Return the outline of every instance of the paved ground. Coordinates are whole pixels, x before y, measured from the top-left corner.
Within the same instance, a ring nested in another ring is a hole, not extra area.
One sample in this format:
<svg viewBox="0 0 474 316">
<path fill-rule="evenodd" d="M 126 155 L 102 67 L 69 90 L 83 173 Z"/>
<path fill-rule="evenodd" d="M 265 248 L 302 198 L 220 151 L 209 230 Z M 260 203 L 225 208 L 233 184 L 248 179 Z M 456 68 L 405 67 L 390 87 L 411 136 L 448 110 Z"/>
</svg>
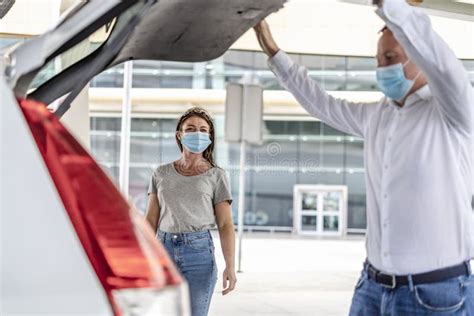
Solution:
<svg viewBox="0 0 474 316">
<path fill-rule="evenodd" d="M 296 315 L 313 316 L 347 315 L 354 286 L 360 273 L 365 256 L 364 241 L 363 237 L 352 237 L 344 239 L 321 239 L 294 237 L 288 233 L 262 234 L 253 233 L 244 236 L 242 268 L 243 272 L 237 275 L 238 281 L 236 291 L 224 297 L 220 293 L 222 286 L 222 278 L 218 280 L 210 311 L 210 316 L 237 316 Z M 223 272 L 224 263 L 221 252 L 216 251 L 219 273 Z M 216 250 L 220 249 L 220 244 L 216 235 Z"/>
</svg>

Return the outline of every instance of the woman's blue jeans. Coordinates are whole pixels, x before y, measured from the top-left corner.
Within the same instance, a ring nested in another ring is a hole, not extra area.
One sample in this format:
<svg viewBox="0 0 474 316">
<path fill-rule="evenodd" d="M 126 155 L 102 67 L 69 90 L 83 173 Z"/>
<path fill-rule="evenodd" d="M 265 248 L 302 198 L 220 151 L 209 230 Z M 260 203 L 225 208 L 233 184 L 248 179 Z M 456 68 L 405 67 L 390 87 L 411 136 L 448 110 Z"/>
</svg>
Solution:
<svg viewBox="0 0 474 316">
<path fill-rule="evenodd" d="M 190 292 L 192 316 L 207 316 L 211 300 L 217 279 L 217 269 L 214 254 L 214 244 L 210 233 L 207 229 L 206 231 L 187 233 L 168 233 L 159 231 L 158 236 L 169 255 L 188 284 Z"/>
</svg>

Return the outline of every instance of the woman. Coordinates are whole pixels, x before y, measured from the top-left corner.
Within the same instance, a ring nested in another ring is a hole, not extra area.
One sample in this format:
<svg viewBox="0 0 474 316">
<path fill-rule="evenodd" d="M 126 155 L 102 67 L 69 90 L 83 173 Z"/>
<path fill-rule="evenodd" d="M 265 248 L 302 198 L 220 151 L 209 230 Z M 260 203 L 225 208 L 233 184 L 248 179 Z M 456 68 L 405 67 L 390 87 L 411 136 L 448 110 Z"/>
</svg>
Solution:
<svg viewBox="0 0 474 316">
<path fill-rule="evenodd" d="M 236 281 L 234 266 L 235 236 L 230 206 L 232 201 L 228 179 L 224 170 L 217 166 L 213 158 L 213 151 L 215 143 L 215 131 L 213 122 L 209 114 L 203 109 L 194 107 L 184 113 L 178 121 L 176 129 L 176 141 L 182 155 L 179 160 L 160 166 L 153 173 L 148 191 L 149 197 L 146 218 L 161 240 L 170 256 L 188 283 L 190 289 L 192 316 L 207 315 L 217 276 L 213 242 L 209 229 L 217 225 L 226 266 L 223 275 L 223 296 L 234 289 Z"/>
</svg>

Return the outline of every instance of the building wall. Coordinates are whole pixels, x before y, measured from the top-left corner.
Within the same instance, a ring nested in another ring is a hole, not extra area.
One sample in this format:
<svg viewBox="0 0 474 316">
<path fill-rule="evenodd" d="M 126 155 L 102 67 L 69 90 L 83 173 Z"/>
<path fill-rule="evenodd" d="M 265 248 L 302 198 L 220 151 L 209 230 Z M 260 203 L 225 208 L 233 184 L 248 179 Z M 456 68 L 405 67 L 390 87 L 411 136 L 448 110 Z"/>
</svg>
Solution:
<svg viewBox="0 0 474 316">
<path fill-rule="evenodd" d="M 280 118 L 276 120 L 266 119 L 264 125 L 264 144 L 250 146 L 247 153 L 246 213 L 245 224 L 265 229 L 280 228 L 290 228 L 293 223 L 293 185 L 298 184 L 344 184 L 349 186 L 349 228 L 365 229 L 365 196 L 363 158 L 363 143 L 361 139 L 346 135 L 316 120 Z M 162 164 L 171 162 L 179 158 L 180 154 L 173 135 L 178 114 L 174 117 L 133 118 L 131 138 L 130 194 L 140 210 L 145 211 L 147 199 L 147 190 L 153 169 Z M 114 180 L 118 179 L 120 132 L 120 118 L 93 116 L 91 120 L 91 135 L 92 153 Z M 239 155 L 240 145 L 224 143 L 224 115 L 213 115 L 216 123 L 217 141 L 215 154 L 217 163 L 227 171 L 230 177 L 233 197 L 233 212 L 236 219 L 238 205 Z"/>
<path fill-rule="evenodd" d="M 292 226 L 292 193 L 294 184 L 343 184 L 349 187 L 348 225 L 350 229 L 365 229 L 365 196 L 362 140 L 342 133 L 308 116 L 289 93 L 283 90 L 267 66 L 267 58 L 259 50 L 251 29 L 222 57 L 205 63 L 186 63 L 151 61 L 134 61 L 132 100 L 132 136 L 130 182 L 130 193 L 140 209 L 144 210 L 147 196 L 146 191 L 153 167 L 179 158 L 179 154 L 174 138 L 176 118 L 190 106 L 197 105 L 205 107 L 214 115 L 218 136 L 216 155 L 218 163 L 229 172 L 235 198 L 238 187 L 239 146 L 223 141 L 225 87 L 226 83 L 244 80 L 261 84 L 265 89 L 264 101 L 265 141 L 261 146 L 251 146 L 247 156 L 249 168 L 247 180 L 246 225 L 268 228 Z M 312 1 L 308 0 L 293 0 L 288 3 L 285 9 L 268 19 L 282 48 L 296 53 L 290 55 L 294 60 L 307 67 L 311 76 L 333 96 L 363 102 L 370 102 L 380 98 L 375 79 L 376 62 L 373 58 L 378 29 L 382 26 L 371 7 L 342 3 L 331 0 Z M 98 161 L 117 182 L 118 176 L 120 133 L 120 113 L 122 100 L 123 66 L 119 65 L 104 72 L 93 79 L 88 94 L 84 94 L 91 116 L 89 122 L 88 111 L 81 111 L 81 120 L 72 122 L 77 126 L 91 126 L 90 138 L 86 132 L 79 132 L 85 144 L 90 139 L 91 151 Z M 60 10 L 61 1 L 39 1 L 17 0 L 15 7 L 0 23 L 0 48 L 42 32 L 58 17 L 53 13 Z M 474 56 L 472 42 L 464 40 L 472 33 L 473 23 L 437 17 L 433 17 L 433 24 L 463 60 L 465 66 L 474 82 Z M 237 197 L 233 204 L 234 215 L 237 209 Z"/>
<path fill-rule="evenodd" d="M 217 128 L 217 140 L 216 153 L 217 162 L 229 172 L 234 196 L 233 210 L 236 215 L 238 205 L 239 145 L 224 142 L 225 100 L 224 83 L 250 78 L 265 87 L 264 100 L 264 143 L 259 146 L 251 146 L 247 154 L 248 174 L 246 188 L 246 213 L 245 224 L 263 229 L 288 228 L 293 225 L 293 185 L 298 184 L 331 184 L 348 186 L 348 231 L 364 229 L 366 225 L 366 212 L 362 139 L 344 134 L 309 116 L 288 92 L 284 91 L 266 65 L 266 57 L 260 52 L 232 50 L 219 59 L 204 63 L 182 63 L 151 61 L 134 61 L 132 101 L 132 142 L 130 180 L 130 194 L 139 208 L 145 210 L 147 196 L 146 192 L 152 171 L 159 164 L 168 163 L 180 157 L 174 138 L 176 118 L 193 104 L 204 107 L 214 115 Z M 92 152 L 114 179 L 118 179 L 118 168 L 120 133 L 121 87 L 123 76 L 122 66 L 118 66 L 96 77 L 91 83 L 90 95 Z M 382 98 L 375 81 L 375 62 L 374 58 L 360 57 L 291 54 L 292 58 L 308 68 L 312 77 L 335 97 L 362 102 L 370 102 Z M 470 70 L 474 82 L 474 64 L 469 60 L 464 60 L 465 67 Z"/>
</svg>

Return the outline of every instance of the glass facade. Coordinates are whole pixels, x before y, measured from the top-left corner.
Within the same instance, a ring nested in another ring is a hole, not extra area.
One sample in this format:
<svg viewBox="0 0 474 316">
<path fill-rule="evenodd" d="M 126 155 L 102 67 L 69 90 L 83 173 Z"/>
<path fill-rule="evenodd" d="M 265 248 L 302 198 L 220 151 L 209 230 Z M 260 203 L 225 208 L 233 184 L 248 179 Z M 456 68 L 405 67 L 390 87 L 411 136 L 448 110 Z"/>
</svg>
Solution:
<svg viewBox="0 0 474 316">
<path fill-rule="evenodd" d="M 283 90 L 272 73 L 268 68 L 266 55 L 260 52 L 231 50 L 218 59 L 201 63 L 191 63 L 160 61 L 134 61 L 133 80 L 133 88 L 167 88 L 224 89 L 227 82 L 235 82 L 244 79 L 260 84 L 267 90 Z M 375 74 L 376 64 L 376 59 L 371 57 L 337 56 L 289 54 L 295 61 L 308 68 L 309 73 L 325 90 L 334 91 L 378 91 Z M 123 87 L 123 66 L 119 65 L 104 72 L 92 80 L 91 87 Z M 463 60 L 464 65 L 468 71 L 472 82 L 474 83 L 474 60 Z"/>
<path fill-rule="evenodd" d="M 342 133 L 318 121 L 305 121 L 266 120 L 264 126 L 264 143 L 258 146 L 254 145 L 247 147 L 246 208 L 245 225 L 266 228 L 290 228 L 293 224 L 293 185 L 298 184 L 346 184 L 349 188 L 349 209 L 348 228 L 365 229 L 365 192 L 363 176 L 362 140 Z M 177 159 L 180 154 L 174 138 L 176 118 L 132 118 L 131 134 L 130 194 L 139 209 L 145 211 L 147 199 L 147 189 L 153 169 L 160 164 L 167 163 Z M 91 117 L 91 150 L 99 162 L 114 179 L 118 179 L 120 136 L 120 118 L 100 117 Z M 215 155 L 217 163 L 228 171 L 234 196 L 233 211 L 235 221 L 237 216 L 240 145 L 224 142 L 224 116 L 215 116 L 217 139 Z"/>
<path fill-rule="evenodd" d="M 348 186 L 348 212 L 347 225 L 349 231 L 363 231 L 366 226 L 366 210 L 363 157 L 363 140 L 338 131 L 323 123 L 308 117 L 283 118 L 276 120 L 265 119 L 264 130 L 264 144 L 247 147 L 246 208 L 245 225 L 253 228 L 272 229 L 290 229 L 293 225 L 293 185 L 298 184 L 331 184 Z M 282 88 L 268 68 L 266 56 L 259 52 L 230 50 L 222 57 L 212 61 L 200 63 L 187 63 L 160 61 L 134 61 L 133 88 L 202 89 L 224 89 L 227 82 L 235 82 L 243 79 L 258 83 L 268 90 L 281 90 Z M 156 166 L 176 160 L 180 154 L 174 138 L 176 119 L 180 113 L 175 113 L 176 117 L 162 117 L 158 112 L 154 118 L 133 118 L 131 128 L 130 193 L 138 208 L 145 211 L 147 200 L 147 189 L 152 171 Z M 376 62 L 375 58 L 292 54 L 292 58 L 309 69 L 309 73 L 325 90 L 340 91 L 377 91 L 375 76 Z M 106 117 L 102 114 L 91 118 L 91 142 L 93 154 L 114 179 L 118 179 L 120 136 L 120 117 Z M 214 116 L 217 130 L 216 161 L 229 172 L 234 197 L 233 210 L 235 221 L 237 217 L 240 145 L 224 142 L 224 116 Z M 118 65 L 95 77 L 91 82 L 91 87 L 123 87 L 123 65 Z M 474 82 L 474 61 L 468 60 L 464 64 Z M 314 218 L 302 218 L 302 226 L 312 226 Z M 323 222 L 328 228 L 337 226 L 333 221 Z"/>
</svg>

